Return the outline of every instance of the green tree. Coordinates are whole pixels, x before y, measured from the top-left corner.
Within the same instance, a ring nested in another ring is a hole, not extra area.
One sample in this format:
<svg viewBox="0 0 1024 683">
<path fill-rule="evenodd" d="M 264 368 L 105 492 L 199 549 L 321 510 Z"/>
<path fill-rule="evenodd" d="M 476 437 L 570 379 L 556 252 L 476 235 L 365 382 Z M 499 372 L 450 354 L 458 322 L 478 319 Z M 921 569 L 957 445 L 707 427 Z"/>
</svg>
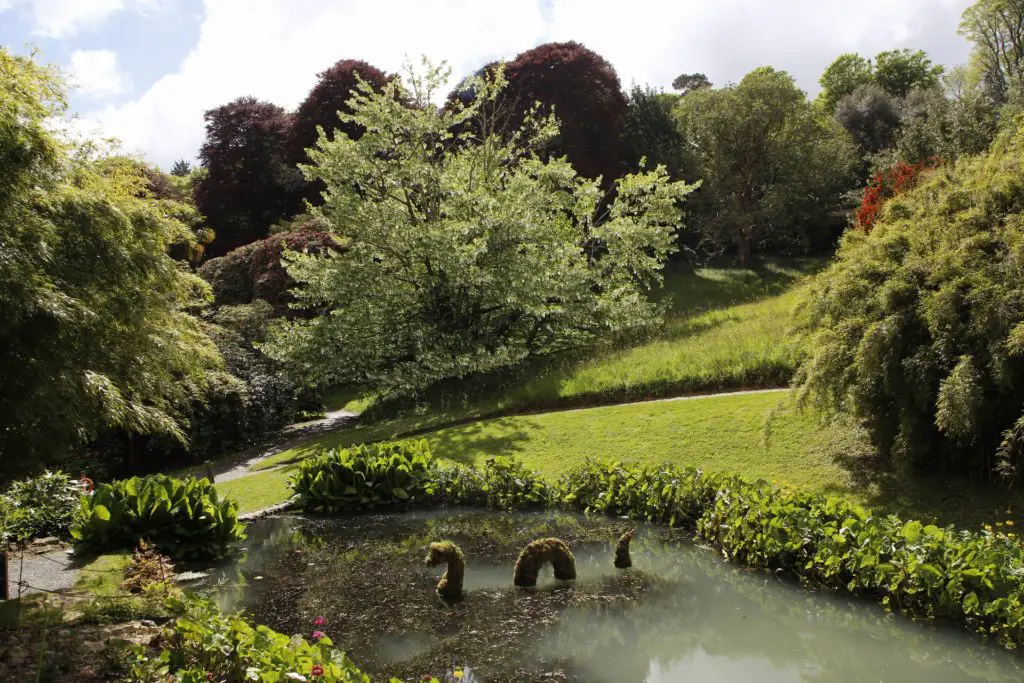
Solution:
<svg viewBox="0 0 1024 683">
<path fill-rule="evenodd" d="M 172 169 L 170 173 L 171 176 L 180 177 L 187 177 L 192 171 L 191 163 L 184 159 L 179 159 L 172 164 Z"/>
<path fill-rule="evenodd" d="M 623 144 L 628 168 L 637 168 L 642 159 L 646 159 L 648 167 L 665 166 L 671 177 L 678 179 L 683 176 L 685 160 L 684 141 L 678 129 L 673 112 L 676 103 L 680 96 L 670 93 L 661 93 L 649 87 L 634 86 L 629 95 L 623 135 Z"/>
<path fill-rule="evenodd" d="M 875 83 L 891 95 L 898 98 L 905 97 L 914 90 L 925 90 L 938 88 L 944 69 L 941 65 L 934 65 L 923 50 L 902 49 L 881 52 L 876 56 L 873 77 Z"/>
<path fill-rule="evenodd" d="M 697 176 L 702 179 L 697 221 L 705 247 L 713 249 L 735 248 L 740 262 L 746 262 L 756 252 L 766 247 L 804 248 L 810 244 L 828 220 L 848 182 L 855 156 L 853 142 L 836 122 L 820 117 L 789 74 L 765 66 L 750 73 L 738 84 L 715 90 L 703 89 L 681 98 L 676 111 Z"/>
<path fill-rule="evenodd" d="M 0 309 L 5 314 L 0 336 L 0 462 L 12 465 L 61 453 L 111 427 L 139 434 L 163 433 L 182 438 L 185 431 L 177 409 L 192 395 L 202 395 L 207 370 L 218 365 L 220 357 L 195 320 L 182 310 L 203 298 L 206 286 L 168 256 L 169 246 L 193 239 L 189 229 L 166 211 L 168 204 L 151 199 L 146 179 L 132 160 L 103 158 L 95 148 L 75 149 L 55 138 L 50 121 L 64 112 L 64 85 L 56 72 L 0 48 L 0 230 Z"/>
<path fill-rule="evenodd" d="M 595 182 L 579 177 L 564 158 L 542 160 L 536 153 L 559 131 L 555 119 L 529 116 L 510 142 L 494 134 L 478 137 L 472 132 L 494 129 L 470 120 L 486 111 L 505 85 L 502 69 L 473 85 L 474 97 L 438 110 L 432 98 L 446 74 L 431 67 L 424 76 L 409 75 L 408 89 L 396 79 L 376 93 L 365 84 L 353 98 L 350 119 L 367 130 L 360 139 L 321 137 L 305 172 L 327 184 L 323 213 L 349 248 L 326 258 L 297 254 L 287 257 L 289 274 L 300 284 L 296 291 L 298 305 L 329 312 L 310 319 L 278 323 L 266 348 L 272 356 L 292 363 L 318 382 L 349 381 L 387 391 L 411 390 L 444 379 L 505 367 L 531 356 L 551 354 L 645 327 L 654 320 L 657 309 L 642 290 L 659 280 L 663 262 L 673 247 L 680 211 L 677 204 L 691 187 L 669 181 L 664 169 L 621 178 L 604 221 L 594 221 L 603 196 Z"/>
<path fill-rule="evenodd" d="M 862 57 L 855 53 L 846 53 L 835 59 L 825 70 L 819 80 L 822 90 L 819 96 L 819 100 L 826 111 L 832 114 L 840 101 L 854 92 L 857 88 L 874 82 L 873 68 L 870 60 Z"/>
<path fill-rule="evenodd" d="M 992 473 L 1001 452 L 1003 472 L 1012 472 L 1024 462 L 1024 421 L 1020 421 L 1024 396 L 1024 130 L 997 139 L 988 155 L 967 156 L 930 174 L 916 188 L 889 201 L 869 234 L 851 230 L 844 238 L 834 263 L 808 285 L 797 317 L 809 352 L 796 377 L 802 399 L 832 411 L 846 411 L 865 421 L 879 444 L 898 462 L 924 472 L 950 471 Z"/>
<path fill-rule="evenodd" d="M 990 98 L 998 105 L 1006 102 L 1012 88 L 1019 87 L 1024 70 L 1024 0 L 979 0 L 975 4 L 965 10 L 959 30 L 960 34 L 975 44 L 971 56 L 971 63 L 976 75 L 982 82 Z"/>
<path fill-rule="evenodd" d="M 704 73 L 685 73 L 679 75 L 673 80 L 672 85 L 673 89 L 680 91 L 681 96 L 690 92 L 704 88 L 709 88 L 713 85 Z"/>
</svg>

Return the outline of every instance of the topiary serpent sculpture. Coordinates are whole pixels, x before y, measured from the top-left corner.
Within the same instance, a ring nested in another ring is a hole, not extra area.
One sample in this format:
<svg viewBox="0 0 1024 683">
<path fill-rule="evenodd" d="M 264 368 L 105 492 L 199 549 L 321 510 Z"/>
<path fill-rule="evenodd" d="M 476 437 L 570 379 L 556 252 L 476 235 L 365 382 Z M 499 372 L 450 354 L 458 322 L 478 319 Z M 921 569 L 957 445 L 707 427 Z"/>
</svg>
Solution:
<svg viewBox="0 0 1024 683">
<path fill-rule="evenodd" d="M 630 530 L 623 534 L 618 540 L 615 551 L 614 564 L 615 568 L 628 568 L 632 566 L 630 551 L 630 542 L 634 536 L 635 530 Z"/>
<path fill-rule="evenodd" d="M 460 597 L 462 593 L 465 568 L 464 554 L 456 544 L 448 541 L 430 543 L 428 554 L 425 559 L 425 565 L 433 567 L 446 562 L 448 567 L 437 585 L 436 591 L 443 597 L 450 598 Z"/>
<path fill-rule="evenodd" d="M 577 576 L 574 558 L 568 546 L 558 538 L 547 538 L 534 541 L 527 545 L 520 554 L 517 560 L 514 571 L 514 582 L 515 586 L 529 587 L 536 586 L 539 570 L 546 563 L 550 561 L 553 567 L 555 578 L 559 580 L 573 580 Z"/>
</svg>

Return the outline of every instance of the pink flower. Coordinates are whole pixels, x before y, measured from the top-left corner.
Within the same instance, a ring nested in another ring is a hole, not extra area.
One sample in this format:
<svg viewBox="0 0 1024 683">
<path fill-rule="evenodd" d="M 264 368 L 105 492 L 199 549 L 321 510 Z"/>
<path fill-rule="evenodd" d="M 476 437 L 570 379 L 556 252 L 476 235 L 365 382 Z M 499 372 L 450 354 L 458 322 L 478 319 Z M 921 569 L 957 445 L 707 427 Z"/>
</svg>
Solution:
<svg viewBox="0 0 1024 683">
<path fill-rule="evenodd" d="M 211 681 L 215 680 L 215 674 L 211 672 L 207 672 L 206 675 L 206 680 Z"/>
<path fill-rule="evenodd" d="M 313 620 L 313 625 L 318 626 L 322 626 L 326 625 L 327 621 L 324 616 L 318 616 Z"/>
<path fill-rule="evenodd" d="M 321 631 L 317 630 L 312 633 L 312 638 L 316 640 L 319 640 L 325 637 L 325 634 Z"/>
<path fill-rule="evenodd" d="M 324 676 L 324 668 L 319 664 L 312 666 L 311 675 L 315 677 Z"/>
</svg>

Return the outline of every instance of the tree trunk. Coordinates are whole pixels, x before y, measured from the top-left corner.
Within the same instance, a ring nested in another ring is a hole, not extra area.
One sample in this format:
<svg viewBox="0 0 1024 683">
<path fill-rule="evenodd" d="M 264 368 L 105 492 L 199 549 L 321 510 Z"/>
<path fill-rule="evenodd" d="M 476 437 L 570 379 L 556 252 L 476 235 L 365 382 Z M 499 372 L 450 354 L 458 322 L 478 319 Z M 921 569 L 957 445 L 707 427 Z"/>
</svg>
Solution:
<svg viewBox="0 0 1024 683">
<path fill-rule="evenodd" d="M 744 233 L 742 233 L 737 237 L 738 260 L 741 265 L 747 265 L 750 261 L 752 254 L 752 241 L 750 237 Z"/>
</svg>

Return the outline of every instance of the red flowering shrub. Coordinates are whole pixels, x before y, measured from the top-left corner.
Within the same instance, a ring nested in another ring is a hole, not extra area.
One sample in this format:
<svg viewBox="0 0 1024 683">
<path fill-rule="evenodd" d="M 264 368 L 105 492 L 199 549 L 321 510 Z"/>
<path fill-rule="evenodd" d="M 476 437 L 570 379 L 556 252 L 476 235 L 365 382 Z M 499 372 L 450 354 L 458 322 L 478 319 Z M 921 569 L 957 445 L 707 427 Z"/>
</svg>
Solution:
<svg viewBox="0 0 1024 683">
<path fill-rule="evenodd" d="M 855 215 L 857 226 L 865 232 L 870 232 L 878 218 L 886 201 L 907 191 L 916 186 L 924 174 L 938 167 L 941 162 L 938 158 L 933 158 L 917 164 L 897 163 L 885 171 L 875 175 L 865 189 L 862 201 Z"/>
<path fill-rule="evenodd" d="M 295 284 L 281 263 L 282 254 L 287 250 L 319 254 L 342 249 L 341 244 L 331 233 L 306 227 L 301 227 L 295 231 L 275 234 L 262 240 L 238 248 L 222 257 L 212 259 L 199 268 L 199 274 L 212 286 L 216 306 L 252 303 L 254 299 L 262 299 L 273 305 L 275 315 L 290 315 L 289 303 L 293 300 L 288 290 Z"/>
</svg>

